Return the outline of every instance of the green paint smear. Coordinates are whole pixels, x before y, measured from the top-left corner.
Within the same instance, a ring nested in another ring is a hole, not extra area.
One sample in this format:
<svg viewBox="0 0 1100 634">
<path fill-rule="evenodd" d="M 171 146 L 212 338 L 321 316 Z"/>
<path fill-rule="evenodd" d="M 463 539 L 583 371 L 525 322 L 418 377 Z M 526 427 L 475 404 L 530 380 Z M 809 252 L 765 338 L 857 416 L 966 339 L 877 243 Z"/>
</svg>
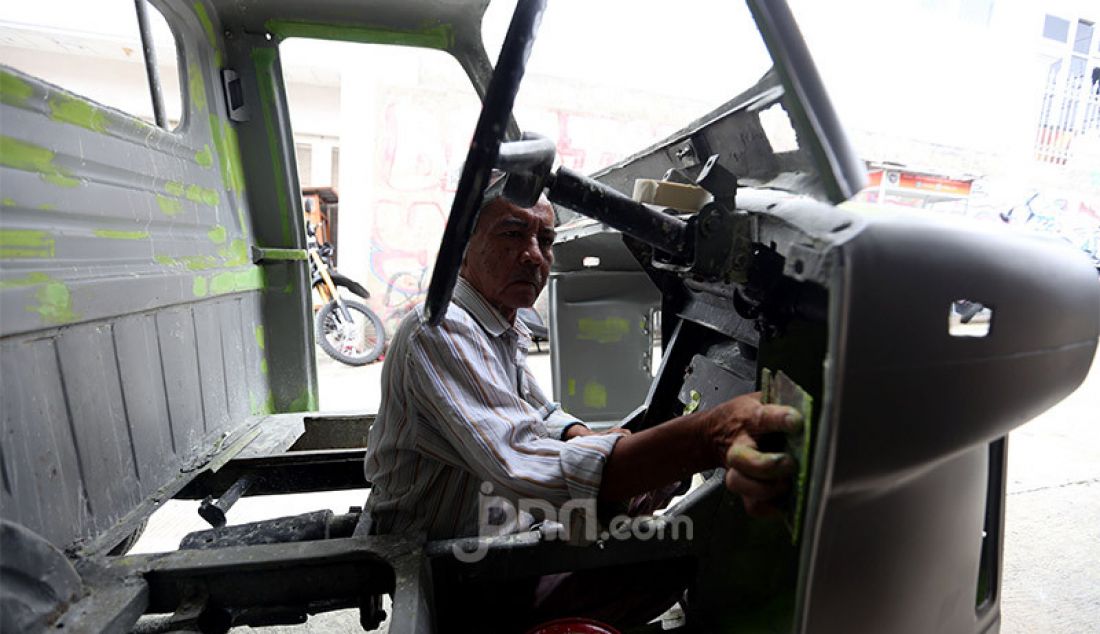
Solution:
<svg viewBox="0 0 1100 634">
<path fill-rule="evenodd" d="M 263 259 L 269 261 L 303 261 L 308 260 L 308 252 L 303 249 L 291 249 L 269 248 L 265 248 L 261 250 L 260 254 Z"/>
<path fill-rule="evenodd" d="M 52 258 L 55 253 L 55 243 L 53 237 L 45 231 L 37 230 L 0 229 L 0 258 Z"/>
<path fill-rule="evenodd" d="M 212 255 L 196 255 L 192 256 L 183 256 L 176 258 L 176 261 L 184 265 L 190 270 L 198 271 L 199 270 L 207 270 L 219 267 L 221 263 Z"/>
<path fill-rule="evenodd" d="M 49 99 L 50 119 L 80 126 L 96 132 L 104 132 L 107 128 L 107 121 L 101 108 L 83 99 L 57 94 Z"/>
<path fill-rule="evenodd" d="M 232 191 L 238 191 L 243 190 L 244 182 L 243 173 L 240 163 L 238 141 L 236 131 L 228 122 L 224 122 L 216 115 L 210 115 L 210 128 L 214 143 L 214 149 L 218 156 L 222 179 L 225 187 Z"/>
<path fill-rule="evenodd" d="M 15 106 L 23 106 L 26 102 L 33 94 L 33 88 L 24 80 L 4 70 L 0 70 L 0 102 Z"/>
<path fill-rule="evenodd" d="M 268 372 L 268 362 L 266 358 L 261 360 L 260 366 L 260 370 L 262 374 L 267 374 Z"/>
<path fill-rule="evenodd" d="M 170 181 L 165 184 L 165 190 L 168 194 L 179 197 L 184 196 L 185 190 L 184 184 L 180 182 Z"/>
<path fill-rule="evenodd" d="M 13 207 L 18 205 L 15 200 L 9 197 L 4 197 L 2 200 L 2 205 L 6 207 Z"/>
<path fill-rule="evenodd" d="M 287 193 L 288 187 L 285 167 L 281 158 L 276 131 L 274 97 L 277 93 L 273 77 L 276 58 L 276 50 L 272 48 L 253 48 L 252 54 L 259 86 L 260 101 L 273 173 L 272 185 L 276 194 L 278 211 L 282 227 L 282 235 L 284 243 L 291 243 L 290 205 Z"/>
<path fill-rule="evenodd" d="M 0 281 L 0 289 L 33 286 L 50 282 L 52 278 L 45 274 L 41 273 L 31 273 L 22 278 L 16 278 L 8 280 Z"/>
<path fill-rule="evenodd" d="M 71 294 L 67 286 L 60 282 L 51 281 L 43 285 L 35 295 L 39 303 L 37 306 L 27 306 L 25 310 L 38 313 L 45 324 L 60 324 L 73 322 L 79 319 L 79 315 L 73 312 Z"/>
<path fill-rule="evenodd" d="M 576 379 L 570 378 L 567 382 L 567 392 L 569 396 L 575 396 L 576 392 Z"/>
<path fill-rule="evenodd" d="M 265 329 L 263 325 L 256 325 L 254 329 L 254 335 L 258 348 L 261 350 L 265 349 Z"/>
<path fill-rule="evenodd" d="M 195 63 L 188 66 L 188 89 L 190 100 L 197 110 L 205 110 L 207 106 L 204 78 Z"/>
<path fill-rule="evenodd" d="M 362 43 L 398 45 L 445 50 L 452 50 L 454 43 L 454 28 L 447 23 L 419 29 L 400 30 L 364 24 L 360 25 L 333 25 L 294 21 L 272 20 L 265 23 L 266 30 L 282 38 L 293 37 L 361 42 Z"/>
<path fill-rule="evenodd" d="M 291 402 L 287 411 L 289 412 L 312 411 L 316 411 L 316 400 L 313 394 L 311 394 L 307 388 L 306 390 Z"/>
<path fill-rule="evenodd" d="M 141 240 L 149 238 L 149 233 L 144 231 L 127 231 L 105 230 L 95 230 L 94 235 L 98 237 L 105 238 L 127 240 Z"/>
<path fill-rule="evenodd" d="M 192 289 L 193 295 L 196 297 L 205 297 L 208 292 L 208 286 L 206 278 L 201 276 L 194 278 Z"/>
<path fill-rule="evenodd" d="M 227 238 L 227 231 L 225 227 L 221 225 L 215 225 L 207 234 L 210 241 L 216 244 L 222 244 L 226 242 Z"/>
<path fill-rule="evenodd" d="M 213 164 L 213 154 L 210 145 L 204 145 L 204 149 L 196 153 L 194 157 L 196 163 L 205 168 L 210 168 Z"/>
<path fill-rule="evenodd" d="M 585 406 L 596 409 L 604 409 L 607 405 L 607 391 L 605 386 L 595 381 L 589 381 L 584 385 L 583 400 Z"/>
<path fill-rule="evenodd" d="M 49 211 L 55 210 L 56 206 L 48 203 L 38 204 L 37 208 L 38 210 Z"/>
<path fill-rule="evenodd" d="M 614 317 L 610 317 L 602 320 L 590 318 L 581 318 L 578 323 L 579 332 L 578 336 L 579 340 L 593 341 L 603 344 L 619 342 L 630 332 L 630 323 L 625 319 Z"/>
<path fill-rule="evenodd" d="M 59 186 L 72 187 L 79 185 L 80 181 L 74 178 L 64 170 L 54 165 L 55 154 L 50 150 L 6 136 L 0 134 L 0 164 L 16 169 L 39 173 L 46 181 Z"/>
<path fill-rule="evenodd" d="M 231 242 L 229 246 L 219 250 L 219 254 L 224 258 L 226 266 L 242 266 L 252 264 L 249 255 L 248 243 L 243 239 L 236 239 Z"/>
<path fill-rule="evenodd" d="M 264 283 L 264 273 L 261 267 L 251 267 L 247 270 L 240 272 L 224 272 L 213 277 L 210 281 L 210 291 L 214 294 L 223 294 L 263 289 Z"/>
<path fill-rule="evenodd" d="M 182 205 L 180 201 L 175 199 L 160 195 L 156 195 L 156 200 L 161 211 L 165 214 L 171 216 L 177 214 L 182 211 Z"/>
<path fill-rule="evenodd" d="M 185 197 L 193 202 L 205 204 L 209 206 L 216 206 L 218 201 L 218 195 L 217 191 L 209 188 L 205 188 L 194 184 L 187 187 L 185 193 Z"/>
<path fill-rule="evenodd" d="M 220 68 L 222 65 L 222 53 L 213 24 L 202 2 L 195 2 L 193 5 L 195 12 L 202 25 L 210 46 L 215 52 L 215 64 Z"/>
</svg>

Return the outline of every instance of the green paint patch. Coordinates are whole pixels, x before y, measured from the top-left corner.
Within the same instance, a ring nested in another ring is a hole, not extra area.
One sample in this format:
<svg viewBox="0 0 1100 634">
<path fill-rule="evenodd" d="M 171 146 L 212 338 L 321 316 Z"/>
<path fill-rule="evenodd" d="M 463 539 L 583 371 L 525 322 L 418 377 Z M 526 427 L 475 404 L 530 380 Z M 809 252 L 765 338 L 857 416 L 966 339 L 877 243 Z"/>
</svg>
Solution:
<svg viewBox="0 0 1100 634">
<path fill-rule="evenodd" d="M 93 232 L 96 237 L 125 240 L 141 240 L 149 238 L 149 233 L 144 231 L 127 231 L 105 230 L 96 230 Z"/>
<path fill-rule="evenodd" d="M 268 374 L 268 362 L 266 358 L 265 358 L 261 360 L 260 366 L 260 370 L 262 374 Z"/>
<path fill-rule="evenodd" d="M 55 153 L 45 148 L 18 140 L 4 135 L 0 135 L 0 164 L 19 170 L 39 173 L 47 182 L 64 187 L 75 187 L 81 182 L 73 177 L 66 171 L 54 165 Z"/>
<path fill-rule="evenodd" d="M 366 24 L 356 25 L 335 25 L 296 21 L 272 20 L 265 23 L 267 30 L 281 38 L 294 37 L 361 42 L 362 43 L 398 45 L 445 50 L 452 50 L 455 40 L 453 27 L 448 24 L 438 24 L 417 29 L 401 30 Z"/>
<path fill-rule="evenodd" d="M 194 159 L 197 164 L 205 168 L 210 168 L 213 164 L 213 153 L 208 143 L 203 149 L 195 154 Z"/>
<path fill-rule="evenodd" d="M 25 307 L 27 311 L 38 313 L 45 324 L 53 325 L 73 322 L 79 320 L 79 315 L 73 312 L 71 294 L 67 286 L 62 282 L 51 281 L 43 285 L 36 294 L 38 305 Z"/>
<path fill-rule="evenodd" d="M 189 97 L 192 104 L 197 110 L 205 110 L 207 106 L 207 101 L 205 87 L 205 81 L 197 65 L 192 64 L 188 66 L 188 87 Z"/>
<path fill-rule="evenodd" d="M 207 234 L 210 241 L 216 244 L 222 244 L 226 242 L 227 238 L 227 231 L 225 227 L 221 225 L 215 225 Z"/>
<path fill-rule="evenodd" d="M 576 379 L 570 378 L 567 382 L 567 392 L 569 396 L 576 396 Z"/>
<path fill-rule="evenodd" d="M 192 184 L 186 188 L 185 197 L 193 202 L 204 204 L 211 206 L 216 206 L 218 201 L 218 194 L 215 190 Z"/>
<path fill-rule="evenodd" d="M 581 318 L 578 323 L 578 340 L 593 341 L 602 344 L 620 342 L 630 331 L 630 323 L 626 319 L 615 317 L 610 317 L 605 319 Z"/>
<path fill-rule="evenodd" d="M 220 263 L 216 257 L 212 255 L 195 255 L 191 256 L 183 256 L 176 258 L 176 261 L 184 265 L 190 270 L 196 271 L 213 269 L 218 267 Z"/>
<path fill-rule="evenodd" d="M 595 381 L 590 380 L 585 384 L 583 394 L 583 403 L 588 407 L 596 409 L 604 409 L 607 405 L 607 391 L 605 386 Z"/>
<path fill-rule="evenodd" d="M 265 329 L 263 325 L 256 325 L 254 329 L 254 335 L 257 345 L 260 350 L 265 350 Z"/>
<path fill-rule="evenodd" d="M 205 297 L 208 293 L 208 284 L 206 278 L 198 275 L 193 281 L 192 292 L 195 297 Z"/>
<path fill-rule="evenodd" d="M 165 186 L 165 191 L 172 196 L 181 197 L 185 195 L 185 186 L 182 182 L 168 181 Z"/>
<path fill-rule="evenodd" d="M 225 259 L 225 266 L 244 266 L 252 263 L 249 256 L 248 242 L 243 239 L 236 239 L 231 242 L 229 246 L 219 250 L 219 254 Z"/>
<path fill-rule="evenodd" d="M 0 70 L 0 102 L 15 106 L 23 106 L 26 102 L 33 94 L 33 89 L 29 83 L 5 70 Z"/>
<path fill-rule="evenodd" d="M 0 259 L 19 258 L 52 258 L 55 254 L 55 243 L 53 237 L 45 231 L 37 230 L 0 229 Z"/>
<path fill-rule="evenodd" d="M 307 389 L 291 402 L 287 411 L 290 412 L 313 411 L 317 410 L 315 396 Z"/>
<path fill-rule="evenodd" d="M 214 294 L 223 294 L 263 289 L 265 279 L 263 269 L 259 267 L 251 267 L 247 270 L 238 272 L 228 271 L 214 276 L 210 281 L 210 291 Z"/>
<path fill-rule="evenodd" d="M 4 197 L 2 200 L 2 205 L 6 207 L 14 207 L 18 205 L 15 200 L 9 197 Z"/>
<path fill-rule="evenodd" d="M 236 130 L 227 122 L 223 121 L 216 115 L 211 114 L 210 119 L 210 128 L 214 143 L 214 149 L 218 156 L 222 179 L 225 187 L 232 191 L 243 191 L 244 183 L 243 173 L 240 161 L 238 140 Z"/>
<path fill-rule="evenodd" d="M 161 195 L 157 195 L 156 198 L 157 203 L 162 213 L 169 216 L 176 215 L 182 211 L 182 203 L 178 200 Z"/>
<path fill-rule="evenodd" d="M 80 126 L 95 132 L 104 132 L 107 128 L 107 121 L 102 108 L 84 99 L 57 94 L 49 98 L 50 119 Z"/>
<path fill-rule="evenodd" d="M 0 289 L 23 287 L 31 286 L 48 283 L 52 280 L 47 274 L 37 273 L 31 273 L 24 277 L 0 281 Z"/>
<path fill-rule="evenodd" d="M 56 209 L 56 205 L 48 203 L 44 203 L 37 205 L 36 209 L 46 211 L 51 211 Z"/>
<path fill-rule="evenodd" d="M 215 52 L 215 66 L 222 67 L 222 53 L 213 24 L 202 2 L 195 2 L 193 6 L 195 13 L 202 25 L 210 46 Z"/>
</svg>

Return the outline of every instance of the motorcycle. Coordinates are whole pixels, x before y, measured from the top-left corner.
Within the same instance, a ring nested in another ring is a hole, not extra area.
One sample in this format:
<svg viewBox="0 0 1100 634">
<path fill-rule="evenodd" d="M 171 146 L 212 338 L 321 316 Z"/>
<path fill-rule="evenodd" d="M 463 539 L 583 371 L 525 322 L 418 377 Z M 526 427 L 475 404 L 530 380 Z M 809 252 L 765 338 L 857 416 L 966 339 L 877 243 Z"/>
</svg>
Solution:
<svg viewBox="0 0 1100 634">
<path fill-rule="evenodd" d="M 364 303 L 343 297 L 339 291 L 340 287 L 365 300 L 370 297 L 369 292 L 360 284 L 338 272 L 331 264 L 333 249 L 331 244 L 318 242 L 314 227 L 307 222 L 307 245 L 311 271 L 311 284 L 323 302 L 315 317 L 315 330 L 317 343 L 330 357 L 347 365 L 360 366 L 373 362 L 382 354 L 385 344 L 385 331 L 382 319 Z"/>
</svg>

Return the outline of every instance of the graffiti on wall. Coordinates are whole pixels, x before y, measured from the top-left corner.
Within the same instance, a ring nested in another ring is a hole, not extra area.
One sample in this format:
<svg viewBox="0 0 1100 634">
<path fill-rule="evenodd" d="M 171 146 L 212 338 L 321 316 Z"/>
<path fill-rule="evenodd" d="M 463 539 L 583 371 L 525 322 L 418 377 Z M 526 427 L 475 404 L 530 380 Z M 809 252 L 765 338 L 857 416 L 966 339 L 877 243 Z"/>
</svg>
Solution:
<svg viewBox="0 0 1100 634">
<path fill-rule="evenodd" d="M 387 93 L 379 124 L 380 135 L 371 189 L 373 226 L 370 236 L 369 281 L 372 306 L 383 319 L 391 334 L 401 319 L 425 298 L 436 254 L 478 111 L 473 107 L 456 107 L 441 95 L 426 98 L 423 92 Z M 548 108 L 522 115 L 529 128 L 556 139 L 560 164 L 585 173 L 604 167 L 647 145 L 660 131 L 674 129 L 671 124 L 663 126 L 629 117 L 615 118 L 589 113 Z"/>
</svg>

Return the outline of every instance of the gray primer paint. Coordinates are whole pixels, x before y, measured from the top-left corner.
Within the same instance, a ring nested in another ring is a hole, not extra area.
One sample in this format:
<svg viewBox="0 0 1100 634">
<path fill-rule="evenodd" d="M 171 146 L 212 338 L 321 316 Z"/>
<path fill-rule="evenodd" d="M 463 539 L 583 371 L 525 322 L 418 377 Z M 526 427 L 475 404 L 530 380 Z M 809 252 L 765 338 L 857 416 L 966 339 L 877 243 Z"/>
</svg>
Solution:
<svg viewBox="0 0 1100 634">
<path fill-rule="evenodd" d="M 0 455 L 0 501 L 4 518 L 23 524 L 62 548 L 93 539 L 209 453 L 209 448 L 249 418 L 313 392 L 311 359 L 300 354 L 284 373 L 283 392 L 273 396 L 266 368 L 283 364 L 260 345 L 264 328 L 264 279 L 279 278 L 278 294 L 304 307 L 302 285 L 283 291 L 298 264 L 280 263 L 271 275 L 253 265 L 247 255 L 254 238 L 247 188 L 232 178 L 233 145 L 216 137 L 230 129 L 201 22 L 195 14 L 164 6 L 164 14 L 178 36 L 185 94 L 184 120 L 175 132 L 163 130 L 11 69 L 1 69 L 8 81 L 29 88 L 29 98 L 5 100 L 1 107 L 5 155 L 1 166 L 3 255 L 0 261 L 0 353 L 3 375 L 3 451 Z M 52 104 L 67 104 L 85 118 L 59 116 Z"/>
</svg>

